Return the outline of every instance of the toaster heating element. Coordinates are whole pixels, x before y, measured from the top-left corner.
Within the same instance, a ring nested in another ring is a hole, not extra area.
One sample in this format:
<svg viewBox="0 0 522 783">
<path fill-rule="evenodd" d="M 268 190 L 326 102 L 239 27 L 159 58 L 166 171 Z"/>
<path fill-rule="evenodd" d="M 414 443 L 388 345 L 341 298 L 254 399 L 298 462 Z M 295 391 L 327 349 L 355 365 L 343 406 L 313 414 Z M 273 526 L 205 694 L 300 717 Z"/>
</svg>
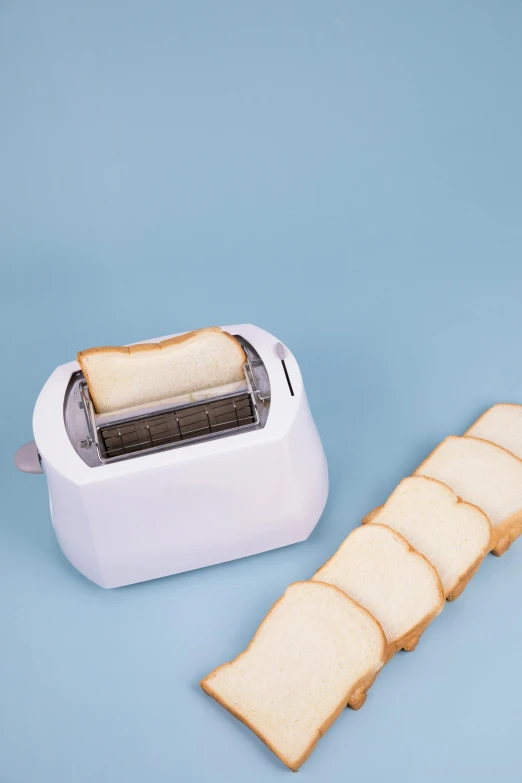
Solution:
<svg viewBox="0 0 522 783">
<path fill-rule="evenodd" d="M 270 382 L 264 364 L 256 350 L 241 335 L 234 335 L 245 351 L 244 381 L 234 384 L 234 391 L 226 390 L 221 394 L 201 392 L 196 400 L 179 402 L 172 400 L 111 414 L 96 415 L 82 371 L 72 374 L 65 396 L 64 405 L 65 426 L 72 446 L 83 461 L 91 467 L 159 450 L 187 445 L 197 441 L 238 434 L 246 429 L 263 427 L 267 420 L 270 404 Z"/>
<path fill-rule="evenodd" d="M 234 384 L 101 415 L 95 411 L 85 379 L 76 360 L 60 366 L 52 373 L 40 392 L 33 414 L 34 440 L 19 449 L 14 461 L 24 472 L 45 473 L 49 492 L 52 524 L 62 550 L 70 562 L 90 580 L 108 589 L 221 563 L 306 540 L 321 516 L 328 495 L 328 475 L 325 455 L 308 403 L 299 367 L 294 355 L 274 336 L 251 323 L 221 327 L 239 341 L 245 352 L 244 377 Z M 150 340 L 155 343 L 173 335 Z"/>
</svg>

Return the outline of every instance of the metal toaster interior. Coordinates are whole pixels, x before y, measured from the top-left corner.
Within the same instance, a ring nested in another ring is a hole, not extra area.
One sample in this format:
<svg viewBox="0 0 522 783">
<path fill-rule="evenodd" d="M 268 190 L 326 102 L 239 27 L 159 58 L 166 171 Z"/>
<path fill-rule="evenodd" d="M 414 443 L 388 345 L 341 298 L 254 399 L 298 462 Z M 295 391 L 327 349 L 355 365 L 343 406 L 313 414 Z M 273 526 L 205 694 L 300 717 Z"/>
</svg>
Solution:
<svg viewBox="0 0 522 783">
<path fill-rule="evenodd" d="M 67 434 L 75 451 L 88 466 L 92 467 L 157 451 L 186 445 L 201 441 L 238 434 L 246 430 L 265 427 L 270 407 L 270 384 L 267 371 L 257 351 L 242 337 L 234 335 L 245 351 L 247 360 L 244 366 L 245 382 L 241 390 L 215 397 L 177 405 L 165 403 L 147 407 L 145 414 L 137 410 L 99 416 L 95 413 L 83 373 L 79 371 L 73 374 L 68 385 L 64 402 L 64 417 Z"/>
</svg>

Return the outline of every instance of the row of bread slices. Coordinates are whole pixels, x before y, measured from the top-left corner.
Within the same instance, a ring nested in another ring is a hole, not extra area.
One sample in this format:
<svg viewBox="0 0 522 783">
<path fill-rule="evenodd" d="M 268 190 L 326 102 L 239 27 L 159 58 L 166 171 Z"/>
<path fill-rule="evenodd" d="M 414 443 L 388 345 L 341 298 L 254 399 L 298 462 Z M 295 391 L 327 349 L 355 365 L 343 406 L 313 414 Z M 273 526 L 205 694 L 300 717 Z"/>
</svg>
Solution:
<svg viewBox="0 0 522 783">
<path fill-rule="evenodd" d="M 219 667 L 203 680 L 201 688 L 251 728 L 290 769 L 296 770 L 346 705 L 358 710 L 381 667 L 400 649 L 413 650 L 424 629 L 442 610 L 446 601 L 458 597 L 489 551 L 501 556 L 522 531 L 522 405 L 496 405 L 484 414 L 463 437 L 451 436 L 441 443 L 412 476 L 403 480 L 384 505 L 374 511 L 351 533 L 328 562 L 309 581 L 292 584 L 266 617 L 248 648 L 232 662 Z"/>
</svg>

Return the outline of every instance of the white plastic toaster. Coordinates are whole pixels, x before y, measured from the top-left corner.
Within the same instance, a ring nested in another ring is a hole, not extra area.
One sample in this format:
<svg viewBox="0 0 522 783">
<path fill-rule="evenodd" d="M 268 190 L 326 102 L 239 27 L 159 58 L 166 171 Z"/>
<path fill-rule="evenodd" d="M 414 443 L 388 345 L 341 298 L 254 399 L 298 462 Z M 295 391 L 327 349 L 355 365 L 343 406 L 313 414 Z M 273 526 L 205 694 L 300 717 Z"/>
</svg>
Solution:
<svg viewBox="0 0 522 783">
<path fill-rule="evenodd" d="M 120 414 L 95 414 L 84 377 L 76 360 L 56 368 L 38 396 L 33 418 L 34 440 L 19 449 L 14 459 L 18 468 L 31 473 L 46 472 L 53 526 L 64 554 L 81 573 L 102 587 L 110 588 L 148 580 L 240 558 L 304 540 L 309 536 L 321 516 L 328 494 L 328 470 L 322 444 L 310 412 L 299 367 L 293 355 L 271 334 L 249 323 L 221 328 L 236 337 L 246 351 L 245 380 L 231 392 L 218 396 L 196 395 L 188 401 L 137 408 Z"/>
</svg>

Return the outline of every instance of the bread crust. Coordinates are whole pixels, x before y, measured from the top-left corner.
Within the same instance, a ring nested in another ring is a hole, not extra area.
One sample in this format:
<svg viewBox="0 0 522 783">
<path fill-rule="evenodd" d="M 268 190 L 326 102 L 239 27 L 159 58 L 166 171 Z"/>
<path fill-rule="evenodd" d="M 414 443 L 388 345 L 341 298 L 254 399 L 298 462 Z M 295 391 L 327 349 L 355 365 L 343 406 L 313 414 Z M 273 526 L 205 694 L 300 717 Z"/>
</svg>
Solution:
<svg viewBox="0 0 522 783">
<path fill-rule="evenodd" d="M 264 624 L 277 606 L 283 600 L 285 593 L 274 604 L 261 623 L 252 639 L 244 651 L 231 661 L 216 668 L 200 681 L 200 686 L 206 694 L 210 696 L 236 718 L 249 728 L 289 769 L 296 772 L 311 754 L 317 743 L 344 710 L 353 698 L 361 707 L 366 697 L 366 692 L 382 667 L 371 673 L 364 675 L 343 697 L 334 711 L 318 729 L 316 735 L 295 763 L 293 763 L 276 749 L 268 739 L 257 729 L 250 722 L 245 716 L 228 704 L 217 694 L 212 689 L 210 681 L 215 673 L 234 664 L 249 652 Z M 371 613 L 335 586 L 317 581 L 321 584 L 336 591 L 345 599 L 356 606 L 373 620 L 380 630 L 382 639 L 381 660 L 383 665 L 386 648 L 386 639 L 381 626 Z M 304 581 L 300 581 L 290 584 L 289 587 L 309 583 Z"/>
<path fill-rule="evenodd" d="M 492 534 L 490 544 L 490 551 L 497 556 L 503 555 L 517 538 L 522 534 L 522 509 L 515 512 L 496 526 L 492 526 Z M 412 475 L 419 475 L 422 468 L 435 452 L 442 447 L 444 443 L 452 437 L 460 437 L 485 443 L 494 448 L 509 455 L 522 464 L 522 460 L 510 451 L 491 441 L 473 436 L 465 435 L 461 436 L 449 436 L 440 443 L 421 464 Z"/>
<path fill-rule="evenodd" d="M 427 615 L 406 634 L 391 642 L 386 639 L 386 643 L 385 664 L 389 661 L 398 650 L 403 649 L 410 651 L 414 650 L 422 634 L 427 627 L 443 609 L 445 598 L 443 587 L 438 572 L 427 558 L 411 546 L 409 542 L 398 532 L 386 525 L 379 523 L 373 523 L 376 527 L 380 527 L 389 530 L 401 540 L 407 550 L 408 554 L 413 554 L 424 560 L 434 576 L 437 583 L 440 601 L 440 604 L 437 609 Z M 333 559 L 338 553 L 340 546 L 336 551 L 318 570 L 314 576 L 314 581 L 320 581 L 320 576 L 321 572 Z M 356 532 L 358 528 L 355 528 L 340 545 L 341 547 L 347 539 Z M 362 702 L 359 706 L 363 706 L 364 698 Z M 319 577 L 315 580 L 315 576 Z"/>
<path fill-rule="evenodd" d="M 520 512 L 516 512 L 494 528 L 491 551 L 494 556 L 502 556 L 522 533 L 522 508 Z M 522 405 L 515 403 L 496 403 L 485 410 L 465 432 L 463 437 L 477 437 L 468 434 L 489 412 L 498 407 L 521 409 Z M 499 446 L 491 441 L 485 441 L 501 448 L 511 454 L 517 459 L 521 459 L 507 448 Z"/>
<path fill-rule="evenodd" d="M 95 410 L 98 410 L 98 403 L 96 399 L 96 393 L 90 377 L 86 359 L 97 354 L 102 354 L 106 353 L 130 355 L 137 353 L 151 353 L 178 345 L 197 337 L 203 333 L 208 332 L 215 332 L 220 333 L 232 341 L 241 354 L 243 362 L 246 362 L 246 356 L 242 347 L 236 339 L 227 332 L 223 331 L 220 327 L 205 327 L 200 329 L 192 331 L 154 343 L 139 343 L 127 346 L 104 346 L 91 348 L 77 353 L 77 359 L 86 380 Z"/>
<path fill-rule="evenodd" d="M 421 477 L 426 480 L 442 486 L 452 495 L 455 500 L 456 505 L 463 504 L 479 511 L 489 526 L 489 541 L 477 558 L 464 573 L 460 576 L 455 584 L 446 593 L 446 600 L 451 601 L 456 600 L 462 593 L 469 582 L 478 570 L 486 555 L 491 551 L 494 544 L 493 528 L 489 519 L 482 509 L 477 506 L 462 499 L 445 483 L 431 477 L 425 476 Z M 374 509 L 362 519 L 362 524 L 371 524 L 377 518 L 379 514 L 386 506 L 391 496 L 386 503 Z M 398 486 L 408 479 L 403 479 Z M 522 523 L 522 512 L 521 514 L 521 525 Z"/>
<path fill-rule="evenodd" d="M 375 508 L 371 511 L 363 518 L 362 523 L 363 525 L 372 523 L 373 519 L 377 516 L 384 507 L 385 503 Z"/>
<path fill-rule="evenodd" d="M 498 556 L 502 556 L 522 533 L 522 509 L 510 516 L 500 524 L 493 528 L 492 544 L 491 549 L 492 554 Z"/>
<path fill-rule="evenodd" d="M 359 710 L 364 704 L 366 700 L 368 691 L 373 684 L 381 669 L 379 669 L 357 683 L 352 692 L 347 702 L 346 706 L 355 711 Z M 386 661 L 384 658 L 383 666 Z"/>
<path fill-rule="evenodd" d="M 94 355 L 98 353 L 116 353 L 129 354 L 141 352 L 151 352 L 167 348 L 173 345 L 180 344 L 201 334 L 207 332 L 215 332 L 222 333 L 238 344 L 236 340 L 226 332 L 222 332 L 221 327 L 205 327 L 200 329 L 191 331 L 157 342 L 138 343 L 126 346 L 101 346 L 88 349 L 78 352 L 77 357 L 78 362 L 85 357 Z"/>
</svg>

